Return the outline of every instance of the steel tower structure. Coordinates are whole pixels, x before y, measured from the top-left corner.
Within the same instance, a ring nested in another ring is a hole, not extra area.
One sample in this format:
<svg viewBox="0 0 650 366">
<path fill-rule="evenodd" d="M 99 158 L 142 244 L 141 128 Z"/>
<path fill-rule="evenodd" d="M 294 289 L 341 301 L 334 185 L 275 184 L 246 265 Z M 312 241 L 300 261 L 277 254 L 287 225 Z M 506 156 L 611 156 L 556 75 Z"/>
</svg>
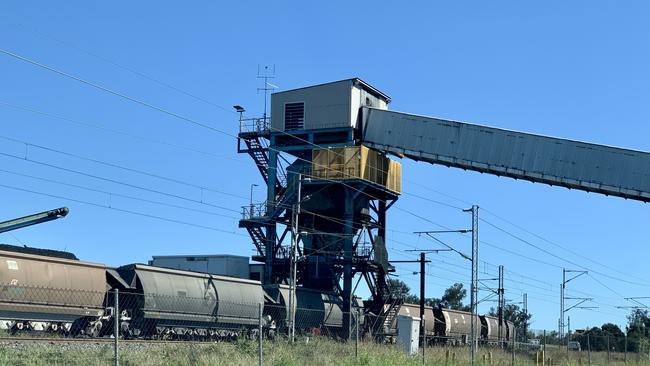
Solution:
<svg viewBox="0 0 650 366">
<path fill-rule="evenodd" d="M 372 296 L 364 305 L 382 320 L 375 324 L 375 332 L 381 333 L 383 325 L 391 322 L 401 300 L 392 294 L 387 285 L 387 274 L 394 270 L 388 262 L 385 248 L 386 238 L 387 211 L 398 199 L 400 184 L 390 177 L 389 170 L 401 174 L 401 166 L 389 160 L 386 155 L 360 146 L 356 121 L 350 118 L 344 123 L 327 123 L 336 119 L 336 111 L 329 107 L 339 105 L 317 86 L 314 95 L 305 94 L 302 89 L 272 95 L 272 121 L 267 117 L 248 119 L 243 117 L 243 108 L 240 114 L 238 141 L 238 152 L 250 155 L 267 186 L 266 201 L 243 207 L 242 216 L 238 226 L 247 230 L 257 251 L 252 260 L 265 263 L 263 279 L 264 285 L 291 284 L 293 264 L 296 269 L 295 278 L 299 287 L 314 289 L 341 294 L 344 328 L 349 331 L 351 323 L 350 313 L 354 299 L 353 278 L 365 279 Z M 391 100 L 358 78 L 328 84 L 348 93 L 339 93 L 351 103 L 386 104 Z M 320 108 L 330 109 L 317 118 L 308 108 L 319 102 L 324 105 Z M 293 236 L 297 252 L 292 261 L 292 248 L 287 242 Z M 310 102 L 286 103 L 285 98 L 303 100 L 307 97 Z M 308 122 L 322 117 L 316 127 Z M 359 93 L 357 100 L 351 100 L 355 93 Z"/>
</svg>

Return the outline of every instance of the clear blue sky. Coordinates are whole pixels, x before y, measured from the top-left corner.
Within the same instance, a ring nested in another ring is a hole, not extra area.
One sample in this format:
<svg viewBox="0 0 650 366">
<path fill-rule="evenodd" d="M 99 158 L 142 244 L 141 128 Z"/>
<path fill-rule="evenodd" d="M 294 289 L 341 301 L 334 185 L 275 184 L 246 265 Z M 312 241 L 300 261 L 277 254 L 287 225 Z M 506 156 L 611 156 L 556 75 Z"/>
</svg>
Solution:
<svg viewBox="0 0 650 366">
<path fill-rule="evenodd" d="M 0 19 L 0 47 L 233 134 L 237 131 L 236 115 L 229 110 L 233 104 L 245 105 L 252 116 L 262 112 L 262 96 L 256 93 L 258 64 L 276 64 L 276 84 L 285 89 L 359 76 L 393 97 L 392 109 L 649 151 L 650 84 L 649 7 L 645 2 L 483 2 L 435 5 L 431 2 L 383 3 L 330 1 L 320 5 L 280 1 L 261 5 L 244 1 L 195 5 L 122 2 L 103 3 L 22 1 L 5 4 Z M 499 263 L 506 266 L 506 297 L 518 302 L 527 291 L 535 328 L 557 329 L 561 267 L 575 268 L 563 258 L 595 271 L 570 283 L 569 295 L 594 297 L 598 311 L 571 310 L 572 323 L 576 328 L 611 321 L 623 325 L 627 311 L 615 309 L 629 296 L 650 296 L 650 285 L 633 285 L 628 282 L 648 282 L 648 246 L 646 229 L 650 218 L 650 207 L 646 204 L 403 160 L 404 191 L 460 206 L 474 203 L 580 255 L 573 254 L 522 231 L 484 211 L 481 216 L 559 257 L 549 256 L 485 224 L 480 228 L 481 240 L 537 260 L 526 259 L 485 244 L 481 248 L 482 267 L 492 278 Z M 0 135 L 211 187 L 236 196 L 205 191 L 148 177 L 0 139 L 0 152 L 28 158 L 164 191 L 236 210 L 248 201 L 249 184 L 263 182 L 247 156 L 237 156 L 234 138 L 195 127 L 174 118 L 0 54 Z M 227 217 L 158 206 L 0 172 L 3 184 L 216 228 L 226 232 L 214 231 L 0 187 L 2 219 L 66 205 L 72 213 L 63 220 L 0 235 L 0 241 L 74 251 L 82 259 L 115 265 L 147 261 L 152 255 L 208 253 L 252 254 L 252 246 L 244 232 L 237 228 L 238 213 L 167 197 L 0 155 L 1 169 L 218 213 Z M 405 196 L 389 214 L 389 224 L 397 231 L 436 229 L 431 223 L 414 218 L 405 211 L 417 212 L 433 222 L 452 227 L 467 227 L 468 215 L 435 203 Z M 470 266 L 450 254 L 434 256 L 426 291 L 435 297 L 454 280 L 467 281 Z M 206 154 L 155 143 L 25 111 L 7 105 L 19 106 L 202 151 Z M 392 231 L 388 236 L 392 259 L 408 259 L 401 250 L 428 246 L 426 240 Z M 226 111 L 173 90 L 93 56 L 88 51 L 222 106 Z M 398 272 L 415 290 L 418 284 L 413 267 L 401 265 Z M 448 237 L 459 249 L 468 251 L 468 238 Z M 258 187 L 254 197 L 261 201 L 263 191 Z"/>
</svg>

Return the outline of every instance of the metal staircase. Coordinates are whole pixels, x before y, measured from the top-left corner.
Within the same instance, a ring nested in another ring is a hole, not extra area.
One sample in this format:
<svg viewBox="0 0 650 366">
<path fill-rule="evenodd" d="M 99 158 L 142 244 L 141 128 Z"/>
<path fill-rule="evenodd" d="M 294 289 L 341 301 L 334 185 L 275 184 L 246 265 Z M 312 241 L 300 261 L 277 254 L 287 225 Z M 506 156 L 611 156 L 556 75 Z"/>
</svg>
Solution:
<svg viewBox="0 0 650 366">
<path fill-rule="evenodd" d="M 269 178 L 269 164 L 268 147 L 264 144 L 261 136 L 251 136 L 247 138 L 242 138 L 246 146 L 245 152 L 247 152 L 252 158 L 261 174 L 264 181 L 268 184 Z M 283 173 L 281 169 L 276 169 L 281 174 L 277 174 L 276 179 L 276 191 L 280 192 L 284 190 L 284 185 L 286 182 L 282 174 Z"/>
<path fill-rule="evenodd" d="M 275 242 L 270 240 L 267 234 L 269 226 L 280 220 L 283 213 L 290 205 L 294 195 L 293 190 L 288 190 L 286 174 L 280 165 L 274 168 L 270 166 L 269 145 L 271 137 L 269 122 L 268 118 L 252 118 L 250 119 L 240 119 L 240 131 L 238 135 L 238 152 L 248 154 L 253 160 L 265 183 L 269 183 L 271 174 L 275 174 L 275 194 L 274 201 L 268 201 L 242 207 L 242 218 L 239 223 L 239 227 L 245 228 L 259 254 L 257 260 L 265 260 L 268 245 L 274 246 Z"/>
<path fill-rule="evenodd" d="M 387 305 L 385 313 L 379 315 L 384 319 L 383 323 L 383 327 L 384 331 L 390 329 L 393 322 L 397 316 L 399 312 L 400 306 L 404 301 L 400 298 L 393 298 L 391 302 L 386 304 Z"/>
<path fill-rule="evenodd" d="M 372 299 L 366 303 L 368 308 L 370 308 L 372 312 L 376 314 L 375 320 L 369 324 L 371 332 L 379 339 L 389 337 L 394 335 L 391 331 L 391 327 L 395 319 L 399 312 L 399 308 L 403 303 L 403 298 L 396 296 L 391 292 L 386 279 L 386 275 L 381 267 L 373 270 L 364 272 L 364 276 L 372 295 Z"/>
<path fill-rule="evenodd" d="M 249 226 L 245 228 L 253 241 L 253 243 L 258 251 L 259 255 L 264 256 L 266 249 L 266 236 L 264 231 L 261 226 Z"/>
</svg>

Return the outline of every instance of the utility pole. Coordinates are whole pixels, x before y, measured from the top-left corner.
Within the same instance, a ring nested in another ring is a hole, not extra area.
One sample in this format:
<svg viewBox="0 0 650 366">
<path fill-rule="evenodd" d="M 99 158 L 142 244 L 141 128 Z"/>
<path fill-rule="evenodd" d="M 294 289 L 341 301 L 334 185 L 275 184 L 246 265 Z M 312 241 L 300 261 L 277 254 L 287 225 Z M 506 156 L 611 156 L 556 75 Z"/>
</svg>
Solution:
<svg viewBox="0 0 650 366">
<path fill-rule="evenodd" d="M 297 295 L 296 297 L 297 277 L 297 251 L 299 236 L 299 229 L 298 220 L 300 212 L 301 192 L 302 174 L 298 174 L 297 201 L 292 210 L 292 230 L 290 254 L 290 290 L 289 307 L 290 317 L 289 338 L 292 343 L 295 339 L 295 325 L 296 305 Z"/>
<path fill-rule="evenodd" d="M 527 297 L 527 293 L 524 293 L 523 296 L 523 311 L 525 315 L 526 318 L 524 322 L 524 338 L 523 336 L 524 342 L 526 342 L 528 341 L 527 337 L 528 321 L 528 310 Z"/>
<path fill-rule="evenodd" d="M 567 335 L 566 339 L 567 351 L 567 360 L 569 360 L 570 354 L 569 356 L 570 349 L 569 351 L 570 333 L 570 316 L 568 316 L 567 319 Z"/>
<path fill-rule="evenodd" d="M 499 283 L 498 292 L 498 337 L 501 347 L 505 346 L 504 345 L 503 340 L 503 332 L 505 303 L 504 278 L 504 266 L 499 264 L 499 275 L 498 279 Z"/>
<path fill-rule="evenodd" d="M 424 320 L 425 298 L 425 258 L 426 254 L 422 251 L 420 254 L 420 313 L 420 322 L 422 330 L 423 335 L 426 330 L 424 324 Z M 424 348 L 424 343 L 423 346 Z"/>
<path fill-rule="evenodd" d="M 420 269 L 419 273 L 420 277 L 420 300 L 419 304 L 420 310 L 420 328 L 423 335 L 425 331 L 424 323 L 425 295 L 425 281 L 426 271 L 425 267 L 426 263 L 430 263 L 430 261 L 426 259 L 426 253 L 437 253 L 441 251 L 448 251 L 445 249 L 440 250 L 434 250 L 420 251 L 420 260 L 405 260 L 389 261 L 392 263 L 420 263 Z M 412 252 L 419 251 L 417 250 L 406 250 Z M 430 320 L 433 321 L 433 319 Z"/>
<path fill-rule="evenodd" d="M 564 314 L 573 308 L 587 308 L 585 307 L 579 307 L 579 305 L 587 301 L 594 300 L 591 298 L 568 298 L 565 296 L 566 284 L 571 281 L 585 274 L 588 274 L 588 271 L 580 270 L 572 270 L 563 268 L 562 272 L 563 278 L 561 285 L 560 313 L 559 330 L 559 334 L 560 338 L 564 336 L 565 323 L 564 322 Z M 580 302 L 573 306 L 567 309 L 566 308 L 565 301 L 568 299 L 577 300 L 581 300 Z M 574 273 L 576 274 L 567 279 L 567 274 L 571 274 Z"/>
<path fill-rule="evenodd" d="M 478 253 L 479 247 L 478 232 L 479 216 L 478 214 L 479 206 L 474 204 L 470 209 L 463 209 L 463 212 L 470 212 L 472 216 L 472 224 L 471 229 L 455 230 L 426 231 L 414 232 L 416 234 L 424 234 L 471 262 L 471 287 L 470 291 L 471 297 L 471 333 L 470 337 L 471 345 L 471 365 L 475 365 L 475 360 L 478 344 L 477 330 L 479 330 L 477 311 L 478 299 L 478 288 L 479 258 Z M 442 241 L 433 235 L 437 233 L 467 233 L 472 232 L 472 254 L 469 256 L 455 249 Z"/>
<path fill-rule="evenodd" d="M 479 207 L 477 205 L 473 205 L 470 209 L 463 210 L 466 212 L 471 212 L 472 218 L 472 246 L 471 262 L 472 266 L 471 279 L 471 340 L 471 365 L 475 364 L 475 358 L 478 346 L 477 327 L 477 313 L 478 283 L 479 261 L 479 249 L 478 228 L 479 218 L 478 211 Z"/>
</svg>

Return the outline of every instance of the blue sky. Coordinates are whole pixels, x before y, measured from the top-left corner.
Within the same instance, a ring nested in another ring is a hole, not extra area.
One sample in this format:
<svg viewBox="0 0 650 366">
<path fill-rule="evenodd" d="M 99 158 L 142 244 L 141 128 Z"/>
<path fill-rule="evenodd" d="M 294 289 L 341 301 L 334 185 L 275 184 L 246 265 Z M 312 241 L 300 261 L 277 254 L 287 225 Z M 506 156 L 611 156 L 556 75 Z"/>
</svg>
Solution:
<svg viewBox="0 0 650 366">
<path fill-rule="evenodd" d="M 249 2 L 207 3 L 180 6 L 169 2 L 56 3 L 23 1 L 4 4 L 0 17 L 0 47 L 235 135 L 237 115 L 229 110 L 234 103 L 244 105 L 251 115 L 261 114 L 263 97 L 256 93 L 258 64 L 276 65 L 276 84 L 285 89 L 359 76 L 393 97 L 392 109 L 649 151 L 650 95 L 649 6 L 642 2 L 496 2 L 410 3 L 330 2 L 319 4 L 283 1 L 261 4 Z M 72 209 L 68 218 L 0 236 L 0 241 L 74 251 L 81 259 L 117 265 L 148 260 L 152 255 L 207 253 L 252 254 L 252 245 L 237 225 L 239 207 L 247 203 L 250 183 L 263 183 L 248 157 L 237 155 L 234 138 L 195 127 L 181 120 L 0 54 L 0 117 L 3 121 L 0 136 L 26 141 L 33 146 L 0 138 L 0 152 L 45 163 L 51 166 L 0 155 L 0 169 L 80 185 L 116 194 L 110 195 L 45 182 L 0 171 L 1 184 L 219 229 L 215 231 L 2 187 L 2 219 L 65 205 Z M 480 230 L 482 270 L 492 278 L 499 263 L 506 267 L 506 297 L 518 302 L 527 291 L 535 329 L 557 329 L 561 267 L 576 269 L 565 259 L 593 271 L 569 284 L 569 295 L 594 297 L 597 310 L 571 310 L 571 322 L 576 328 L 610 321 L 624 325 L 627 311 L 614 308 L 626 304 L 622 297 L 649 296 L 647 228 L 650 208 L 641 203 L 403 160 L 404 191 L 426 197 L 429 201 L 405 195 L 389 215 L 391 259 L 408 259 L 405 249 L 434 247 L 420 237 L 399 233 L 438 228 L 432 222 L 451 227 L 465 227 L 470 223 L 468 215 L 432 201 L 464 206 L 475 203 L 483 207 L 482 217 L 529 242 L 557 255 L 553 257 L 483 223 Z M 434 255 L 426 290 L 436 297 L 453 281 L 468 281 L 469 265 L 451 254 Z M 221 194 L 65 156 L 32 145 L 39 145 L 158 174 L 227 193 Z M 182 196 L 183 200 L 51 168 L 52 164 Z M 416 266 L 399 265 L 400 278 L 417 289 Z M 189 211 L 131 200 L 117 194 L 165 202 L 212 213 Z M 447 240 L 467 252 L 468 238 L 450 236 Z M 161 82 L 211 102 L 204 102 L 165 86 Z M 548 241 L 523 231 L 499 217 L 526 229 Z M 416 212 L 430 221 L 418 220 L 408 213 Z M 258 187 L 254 197 L 261 201 L 263 191 Z M 125 68 L 150 76 L 145 78 Z"/>
</svg>

